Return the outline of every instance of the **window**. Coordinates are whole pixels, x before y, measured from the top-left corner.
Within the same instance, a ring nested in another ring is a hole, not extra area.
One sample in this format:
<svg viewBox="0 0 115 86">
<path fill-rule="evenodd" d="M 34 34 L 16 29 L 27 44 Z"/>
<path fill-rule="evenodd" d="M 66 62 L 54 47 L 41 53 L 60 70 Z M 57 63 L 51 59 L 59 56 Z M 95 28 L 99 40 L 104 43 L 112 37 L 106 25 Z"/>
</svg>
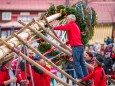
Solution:
<svg viewBox="0 0 115 86">
<path fill-rule="evenodd" d="M 30 12 L 21 12 L 20 15 L 30 15 Z"/>
<path fill-rule="evenodd" d="M 11 12 L 2 12 L 2 20 L 11 20 Z"/>
<path fill-rule="evenodd" d="M 7 35 L 7 31 L 2 31 L 1 36 L 2 39 L 6 39 Z"/>
<path fill-rule="evenodd" d="M 27 16 L 19 16 L 17 20 L 19 21 L 20 20 L 25 22 L 29 22 L 33 19 L 31 17 Z"/>
<path fill-rule="evenodd" d="M 39 17 L 37 16 L 18 16 L 17 20 L 19 20 L 17 21 L 21 20 L 25 22 L 29 22 L 32 21 L 33 17 L 35 20 Z"/>
</svg>

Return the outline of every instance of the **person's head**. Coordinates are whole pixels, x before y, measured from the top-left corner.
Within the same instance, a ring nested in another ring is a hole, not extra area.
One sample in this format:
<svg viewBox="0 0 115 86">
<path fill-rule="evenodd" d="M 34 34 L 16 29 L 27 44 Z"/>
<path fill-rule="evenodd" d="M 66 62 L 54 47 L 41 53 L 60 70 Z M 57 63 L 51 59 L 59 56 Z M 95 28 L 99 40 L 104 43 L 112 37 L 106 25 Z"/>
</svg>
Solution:
<svg viewBox="0 0 115 86">
<path fill-rule="evenodd" d="M 12 66 L 12 62 L 13 58 L 9 59 L 9 60 L 2 63 L 2 65 L 7 67 L 9 70 Z"/>
<path fill-rule="evenodd" d="M 100 55 L 104 56 L 104 51 L 100 51 Z"/>
<path fill-rule="evenodd" d="M 99 41 L 97 40 L 96 39 L 95 44 L 99 44 Z"/>
<path fill-rule="evenodd" d="M 107 36 L 108 39 L 111 39 L 109 38 L 111 37 Z"/>
<path fill-rule="evenodd" d="M 112 51 L 112 55 L 114 55 L 115 53 L 114 51 Z"/>
<path fill-rule="evenodd" d="M 39 64 L 44 67 L 45 65 L 46 67 L 46 62 L 44 60 L 40 58 L 37 62 Z"/>
<path fill-rule="evenodd" d="M 109 52 L 106 52 L 105 54 L 105 58 L 111 57 L 110 56 Z"/>
<path fill-rule="evenodd" d="M 29 53 L 29 56 L 33 56 L 34 54 L 30 49 L 28 53 Z"/>
<path fill-rule="evenodd" d="M 94 67 L 101 66 L 105 65 L 103 63 L 103 57 L 101 55 L 97 55 L 95 59 L 94 57 Z"/>
<path fill-rule="evenodd" d="M 86 52 L 84 56 L 85 58 L 85 60 L 92 60 L 93 56 L 94 55 L 90 52 Z"/>
<path fill-rule="evenodd" d="M 76 21 L 76 19 L 75 15 L 71 14 L 67 16 L 67 23 L 68 23 L 72 21 Z"/>
</svg>

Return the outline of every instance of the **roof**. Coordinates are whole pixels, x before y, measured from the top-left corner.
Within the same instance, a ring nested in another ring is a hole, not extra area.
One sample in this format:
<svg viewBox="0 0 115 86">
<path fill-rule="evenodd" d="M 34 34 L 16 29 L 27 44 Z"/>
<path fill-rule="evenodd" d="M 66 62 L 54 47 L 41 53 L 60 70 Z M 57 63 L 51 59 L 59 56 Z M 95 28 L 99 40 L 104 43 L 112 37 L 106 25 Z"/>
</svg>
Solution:
<svg viewBox="0 0 115 86">
<path fill-rule="evenodd" d="M 0 0 L 0 10 L 32 10 L 30 11 L 34 10 L 39 11 L 37 10 L 41 11 L 39 10 L 43 11 L 41 10 L 46 10 L 53 4 L 58 5 L 63 4 L 61 5 L 66 5 L 66 0 Z M 70 0 L 70 4 L 74 3 L 73 2 L 73 0 Z M 79 1 L 80 0 L 76 0 L 75 2 Z"/>
<path fill-rule="evenodd" d="M 97 19 L 98 23 L 108 23 L 115 22 L 115 2 L 92 2 L 88 4 L 90 5 L 88 6 L 93 7 L 97 14 Z"/>
<path fill-rule="evenodd" d="M 66 5 L 66 0 L 0 0 L 0 10 L 17 10 L 15 11 L 21 10 L 22 12 L 22 10 L 26 11 L 24 10 L 29 11 L 27 10 L 32 11 L 44 11 L 48 9 L 52 4 L 55 4 L 55 6 L 58 5 L 63 4 L 61 5 Z M 97 18 L 98 23 L 110 23 L 115 22 L 115 1 L 113 0 L 87 0 L 89 1 L 88 5 L 89 7 L 93 7 L 95 10 L 97 14 L 98 20 Z M 69 5 L 72 5 L 73 4 L 81 0 L 69 0 L 69 4 L 70 3 Z M 86 0 L 82 0 L 84 1 Z"/>
</svg>

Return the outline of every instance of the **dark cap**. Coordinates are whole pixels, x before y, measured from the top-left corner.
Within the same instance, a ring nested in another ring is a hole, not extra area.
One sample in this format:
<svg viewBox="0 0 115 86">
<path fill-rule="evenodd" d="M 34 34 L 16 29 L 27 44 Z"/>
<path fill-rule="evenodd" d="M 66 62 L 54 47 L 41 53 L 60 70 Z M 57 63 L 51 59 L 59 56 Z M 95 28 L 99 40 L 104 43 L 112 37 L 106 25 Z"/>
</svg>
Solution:
<svg viewBox="0 0 115 86">
<path fill-rule="evenodd" d="M 103 59 L 104 58 L 100 55 L 97 55 L 96 59 L 95 57 L 94 60 L 99 66 L 104 66 Z"/>
<path fill-rule="evenodd" d="M 39 57 L 37 53 L 34 57 L 34 60 L 40 60 L 41 59 L 40 56 Z"/>
</svg>

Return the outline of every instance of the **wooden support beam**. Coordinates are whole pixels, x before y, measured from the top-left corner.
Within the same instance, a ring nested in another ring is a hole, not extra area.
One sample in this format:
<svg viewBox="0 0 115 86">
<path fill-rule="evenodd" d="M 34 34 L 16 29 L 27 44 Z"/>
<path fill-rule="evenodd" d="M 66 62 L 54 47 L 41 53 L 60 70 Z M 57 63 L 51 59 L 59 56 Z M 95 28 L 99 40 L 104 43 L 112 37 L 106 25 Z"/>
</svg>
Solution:
<svg viewBox="0 0 115 86">
<path fill-rule="evenodd" d="M 52 28 L 52 27 L 47 20 L 45 16 L 43 16 L 43 18 L 45 21 L 45 22 L 49 27 L 54 35 L 58 38 L 57 34 L 55 32 Z"/>
<path fill-rule="evenodd" d="M 25 28 L 29 27 L 28 26 L 33 24 L 35 22 L 33 20 L 29 23 L 22 29 L 18 32 L 19 34 L 18 35 L 23 38 L 26 39 L 29 35 L 33 35 L 32 34 L 31 30 Z M 20 43 L 15 37 L 11 36 L 10 36 L 8 40 L 7 38 L 7 42 L 11 44 L 12 47 L 17 47 Z M 1 49 L 0 52 L 0 59 L 10 52 L 11 52 L 11 50 L 5 46 L 3 44 L 0 48 Z M 23 34 L 24 34 L 24 35 L 23 36 Z"/>
<path fill-rule="evenodd" d="M 77 84 L 76 79 L 75 79 L 71 76 L 69 75 L 61 69 L 55 65 L 55 64 L 51 62 L 52 61 L 48 59 L 38 51 L 29 45 L 28 42 L 25 41 L 17 35 L 15 33 L 14 36 L 16 36 L 19 40 L 20 41 L 30 49 L 35 53 L 39 55 L 40 57 L 48 63 L 55 68 L 64 75 L 75 83 Z"/>
<path fill-rule="evenodd" d="M 36 24 L 40 27 L 41 27 L 42 31 L 43 30 L 53 38 L 58 42 L 59 42 L 62 47 L 68 50 L 72 53 L 72 50 L 65 44 L 60 40 L 58 40 L 60 39 L 51 33 L 49 32 L 51 31 L 46 30 L 45 27 L 42 26 L 39 22 L 35 21 Z"/>
<path fill-rule="evenodd" d="M 21 52 L 20 52 L 15 48 L 13 47 L 9 44 L 0 38 L 0 42 L 7 46 L 7 47 L 15 52 L 19 55 L 23 57 L 22 58 L 26 60 L 30 63 L 38 68 L 53 78 L 65 86 L 69 86 L 69 84 L 68 84 L 64 82 L 62 82 L 64 81 L 60 79 L 56 76 L 50 72 L 40 65 L 25 55 Z"/>
<path fill-rule="evenodd" d="M 57 48 L 68 55 L 69 56 L 71 57 L 72 55 L 69 51 L 57 45 L 51 41 L 40 32 L 30 27 L 27 27 L 36 34 L 37 34 L 43 39 Z M 23 22 L 19 23 L 22 24 L 23 26 L 27 25 Z"/>
<path fill-rule="evenodd" d="M 27 36 L 32 36 L 33 34 L 33 32 L 29 29 L 27 27 L 29 26 L 29 24 L 26 28 L 27 28 L 28 29 L 26 29 L 17 35 L 19 36 L 23 38 L 23 39 L 27 39 L 29 37 Z M 0 49 L 1 47 L 0 54 L 0 58 L 4 57 L 4 56 L 10 52 L 11 50 L 5 46 L 1 46 Z M 14 37 L 9 40 L 7 42 L 11 44 L 12 47 L 16 47 L 21 43 Z M 58 13 L 56 14 L 55 14 L 49 17 L 47 17 L 48 22 L 50 22 L 61 16 L 61 15 L 62 14 Z M 34 26 L 35 27 L 37 27 L 32 29 L 40 30 L 39 29 L 39 28 L 35 23 Z M 41 22 L 43 26 L 45 24 Z M 34 23 L 34 22 L 33 21 L 33 23 Z"/>
</svg>

